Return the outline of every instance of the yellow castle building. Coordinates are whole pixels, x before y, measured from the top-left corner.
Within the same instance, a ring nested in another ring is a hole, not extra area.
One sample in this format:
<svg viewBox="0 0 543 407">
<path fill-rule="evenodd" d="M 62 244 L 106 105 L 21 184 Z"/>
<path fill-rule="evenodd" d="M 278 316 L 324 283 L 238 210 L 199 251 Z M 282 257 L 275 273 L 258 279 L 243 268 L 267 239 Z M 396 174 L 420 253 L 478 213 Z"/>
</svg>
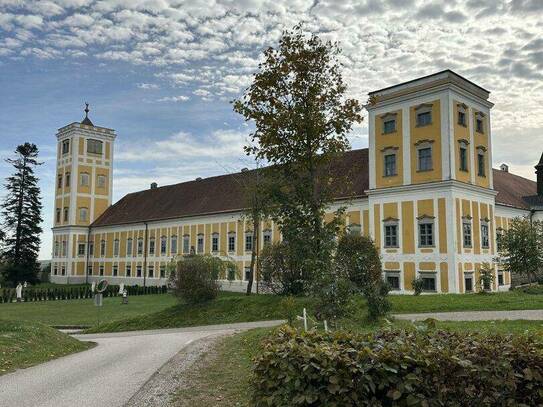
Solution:
<svg viewBox="0 0 543 407">
<path fill-rule="evenodd" d="M 369 148 L 349 151 L 340 160 L 339 167 L 357 169 L 352 180 L 354 192 L 350 197 L 338 196 L 334 206 L 347 206 L 346 225 L 350 233 L 360 233 L 372 237 L 382 256 L 384 277 L 398 294 L 412 292 L 412 282 L 417 277 L 423 278 L 425 291 L 440 293 L 463 293 L 477 290 L 481 264 L 491 264 L 496 275 L 491 290 L 508 290 L 512 277 L 502 270 L 496 260 L 499 237 L 515 216 L 543 219 L 543 156 L 536 167 L 537 183 L 510 173 L 504 163 L 500 169 L 492 169 L 491 107 L 488 91 L 451 71 L 447 70 L 369 93 Z M 84 121 L 60 128 L 58 132 L 57 175 L 53 237 L 52 282 L 78 283 L 106 278 L 112 283 L 147 285 L 164 285 L 167 281 L 167 264 L 177 256 L 193 252 L 210 254 L 233 259 L 238 267 L 230 276 L 221 276 L 223 289 L 244 290 L 249 277 L 251 252 L 256 242 L 259 250 L 270 242 L 280 240 L 280 233 L 274 223 L 264 222 L 260 228 L 260 237 L 254 242 L 250 223 L 245 218 L 246 204 L 239 177 L 250 176 L 250 171 L 201 179 L 162 187 L 152 184 L 150 189 L 129 194 L 112 205 L 112 184 L 115 134 L 114 130 L 94 125 L 89 118 L 87 106 Z"/>
</svg>

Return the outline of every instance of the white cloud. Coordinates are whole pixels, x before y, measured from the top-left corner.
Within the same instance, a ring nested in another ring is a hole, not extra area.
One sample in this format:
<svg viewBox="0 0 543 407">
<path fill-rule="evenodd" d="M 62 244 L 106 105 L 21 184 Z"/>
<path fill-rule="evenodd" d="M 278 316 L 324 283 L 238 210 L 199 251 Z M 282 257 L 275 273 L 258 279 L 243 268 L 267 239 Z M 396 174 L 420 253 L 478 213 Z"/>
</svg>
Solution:
<svg viewBox="0 0 543 407">
<path fill-rule="evenodd" d="M 157 100 L 159 102 L 185 102 L 189 100 L 191 98 L 189 97 L 184 95 L 180 95 L 178 96 L 164 97 Z"/>
<path fill-rule="evenodd" d="M 159 87 L 159 85 L 150 83 L 138 83 L 137 86 L 138 88 L 147 90 L 151 90 L 158 89 Z"/>
</svg>

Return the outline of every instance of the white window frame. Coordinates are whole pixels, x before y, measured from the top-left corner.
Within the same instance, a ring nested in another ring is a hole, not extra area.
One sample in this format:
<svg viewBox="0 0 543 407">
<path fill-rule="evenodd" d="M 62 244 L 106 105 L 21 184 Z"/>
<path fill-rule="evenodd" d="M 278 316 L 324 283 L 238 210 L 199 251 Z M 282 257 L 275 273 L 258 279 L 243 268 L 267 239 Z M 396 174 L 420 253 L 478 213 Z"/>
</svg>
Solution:
<svg viewBox="0 0 543 407">
<path fill-rule="evenodd" d="M 484 249 L 490 249 L 490 221 L 488 218 L 484 218 L 480 220 L 481 238 L 481 248 Z M 486 234 L 483 233 L 483 230 L 485 230 Z"/>
<path fill-rule="evenodd" d="M 219 252 L 220 248 L 219 233 L 215 232 L 211 234 L 211 250 L 214 254 L 215 253 Z"/>
<path fill-rule="evenodd" d="M 82 242 L 79 242 L 78 245 L 78 257 L 82 257 L 85 256 L 86 248 L 86 243 Z"/>
<path fill-rule="evenodd" d="M 459 170 L 465 172 L 469 172 L 469 141 L 464 139 L 460 139 L 459 141 L 458 139 L 459 151 L 459 161 L 458 166 Z M 464 151 L 465 155 L 465 168 L 462 168 L 462 151 Z"/>
<path fill-rule="evenodd" d="M 229 232 L 228 235 L 228 246 L 227 248 L 229 253 L 235 253 L 236 251 L 236 233 L 234 232 Z M 231 248 L 231 243 L 233 243 L 233 248 Z"/>
<path fill-rule="evenodd" d="M 272 243 L 272 233 L 271 229 L 267 229 L 263 231 L 263 244 L 264 246 Z"/>
<path fill-rule="evenodd" d="M 399 220 L 395 218 L 386 218 L 388 219 L 383 220 L 383 247 L 386 248 L 399 248 L 400 244 L 399 229 Z M 394 236 L 396 244 L 387 244 L 387 229 L 390 228 L 395 228 L 390 230 L 395 230 L 395 236 Z"/>
<path fill-rule="evenodd" d="M 467 127 L 467 123 L 468 109 L 467 105 L 463 104 L 464 103 L 461 103 L 457 104 L 457 124 L 464 127 Z M 464 118 L 463 122 L 461 122 L 460 118 L 460 114 L 463 114 L 463 118 Z"/>
<path fill-rule="evenodd" d="M 472 217 L 470 216 L 463 216 L 462 219 L 462 246 L 465 248 L 472 248 L 473 246 L 473 232 Z M 469 225 L 469 230 L 470 244 L 466 246 L 466 236 L 467 236 L 465 227 Z"/>
<path fill-rule="evenodd" d="M 88 219 L 88 208 L 84 207 L 80 207 L 79 210 L 79 221 L 82 222 L 86 222 Z"/>
<path fill-rule="evenodd" d="M 142 239 L 141 237 L 137 239 L 137 251 L 136 251 L 138 256 L 142 256 L 144 251 L 144 246 L 143 237 Z"/>
<path fill-rule="evenodd" d="M 487 175 L 487 167 L 486 169 L 487 162 L 486 155 L 487 149 L 483 146 L 478 146 L 476 150 L 477 160 L 477 176 L 480 177 L 486 177 Z M 481 166 L 481 156 L 482 158 L 482 167 Z M 482 169 L 482 173 L 481 174 L 481 169 Z"/>
<path fill-rule="evenodd" d="M 196 251 L 199 255 L 200 254 L 204 253 L 205 249 L 205 242 L 204 235 L 203 233 L 199 233 L 197 234 L 196 247 Z"/>
<path fill-rule="evenodd" d="M 429 271 L 423 270 L 425 271 L 419 271 L 419 277 L 423 279 L 433 279 L 434 281 L 434 289 L 429 289 L 423 288 L 423 292 L 429 292 L 434 293 L 438 291 L 438 281 L 436 272 Z"/>
<path fill-rule="evenodd" d="M 416 153 L 416 158 L 417 172 L 422 172 L 433 171 L 434 167 L 434 151 L 433 147 L 434 141 L 432 140 L 425 139 L 419 141 L 415 143 Z M 421 150 L 425 150 L 430 149 L 430 168 L 421 169 L 421 158 L 420 156 Z"/>
<path fill-rule="evenodd" d="M 86 172 L 81 172 L 80 175 L 80 186 L 89 186 L 90 179 L 90 175 Z"/>
<path fill-rule="evenodd" d="M 70 153 L 70 139 L 66 139 L 62 141 L 61 151 L 62 155 L 66 155 Z"/>
<path fill-rule="evenodd" d="M 388 284 L 388 278 L 391 277 L 398 278 L 398 288 L 394 288 L 389 283 L 392 292 L 393 291 L 401 291 L 402 288 L 401 273 L 399 270 L 385 270 L 385 280 Z"/>
<path fill-rule="evenodd" d="M 175 254 L 177 254 L 178 250 L 178 246 L 177 235 L 175 235 L 175 234 L 171 236 L 170 241 L 170 251 L 172 255 Z"/>
<path fill-rule="evenodd" d="M 163 256 L 167 254 L 168 245 L 167 238 L 166 236 L 161 236 L 160 241 L 160 255 Z"/>
<path fill-rule="evenodd" d="M 103 153 L 103 143 L 101 140 L 91 139 L 87 139 L 87 153 L 89 154 L 102 155 Z"/>
<path fill-rule="evenodd" d="M 474 277 L 473 273 L 469 272 L 470 273 L 464 273 L 464 292 L 470 293 L 475 291 Z M 467 280 L 471 280 L 471 290 L 467 290 L 466 281 Z"/>
<path fill-rule="evenodd" d="M 149 240 L 149 247 L 148 254 L 154 256 L 156 251 L 156 246 L 155 237 L 150 237 Z"/>
<path fill-rule="evenodd" d="M 120 248 L 120 242 L 118 238 L 114 239 L 113 249 L 113 253 L 115 257 L 117 257 L 119 256 Z"/>
<path fill-rule="evenodd" d="M 485 114 L 481 112 L 476 112 L 475 115 L 475 131 L 480 134 L 485 134 Z M 478 123 L 481 123 L 481 130 L 479 127 Z"/>
<path fill-rule="evenodd" d="M 381 116 L 382 129 L 382 133 L 383 135 L 387 134 L 391 134 L 397 132 L 397 113 L 394 113 L 390 112 L 392 113 L 387 113 Z M 393 122 L 393 129 L 388 131 L 387 131 L 385 127 L 385 123 L 390 123 L 388 122 Z"/>
<path fill-rule="evenodd" d="M 353 235 L 360 236 L 361 234 L 362 228 L 361 230 L 361 225 L 357 223 L 352 223 L 348 225 L 347 230 L 348 228 L 348 233 Z"/>
<path fill-rule="evenodd" d="M 386 147 L 381 150 L 382 155 L 383 169 L 383 177 L 390 177 L 397 176 L 398 174 L 398 152 L 399 148 L 390 146 Z M 394 170 L 392 174 L 387 174 L 387 165 L 386 158 L 389 156 L 394 156 Z"/>
<path fill-rule="evenodd" d="M 419 248 L 434 248 L 436 245 L 435 221 L 435 217 L 428 215 L 423 215 L 417 218 L 418 244 Z M 427 244 L 429 243 L 423 244 L 422 241 L 422 233 L 421 235 L 422 230 L 421 225 L 431 225 L 431 235 L 432 244 Z"/>
<path fill-rule="evenodd" d="M 100 257 L 103 258 L 106 256 L 106 241 L 103 239 L 101 239 L 100 244 Z"/>
<path fill-rule="evenodd" d="M 185 255 L 190 253 L 190 235 L 186 234 L 184 235 L 183 236 L 183 254 L 185 254 Z"/>
<path fill-rule="evenodd" d="M 245 234 L 244 246 L 244 250 L 247 252 L 251 252 L 252 251 L 254 246 L 253 237 L 253 231 L 246 231 Z"/>
<path fill-rule="evenodd" d="M 126 251 L 126 255 L 127 257 L 131 257 L 132 256 L 133 248 L 133 240 L 132 238 L 128 238 L 127 240 Z"/>
<path fill-rule="evenodd" d="M 429 103 L 424 103 L 415 107 L 415 121 L 416 127 L 424 127 L 429 126 L 433 124 L 433 114 L 432 109 L 433 105 Z M 423 114 L 427 114 L 428 112 L 429 114 L 430 119 L 428 123 L 421 123 L 419 120 L 419 116 Z"/>
<path fill-rule="evenodd" d="M 99 188 L 106 188 L 107 182 L 106 176 L 102 174 L 98 174 L 100 175 L 97 175 L 97 183 L 96 187 Z"/>
</svg>

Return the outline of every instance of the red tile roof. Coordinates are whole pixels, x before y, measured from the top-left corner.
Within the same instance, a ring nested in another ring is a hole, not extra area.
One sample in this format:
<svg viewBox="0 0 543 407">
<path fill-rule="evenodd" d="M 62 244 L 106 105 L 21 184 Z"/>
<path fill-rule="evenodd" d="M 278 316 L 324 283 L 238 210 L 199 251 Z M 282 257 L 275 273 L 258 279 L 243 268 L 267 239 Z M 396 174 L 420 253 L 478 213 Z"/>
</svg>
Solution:
<svg viewBox="0 0 543 407">
<path fill-rule="evenodd" d="M 142 222 L 239 211 L 247 208 L 244 190 L 244 178 L 250 179 L 254 170 L 231 174 L 217 176 L 155 188 L 128 194 L 111 206 L 93 223 L 92 227 Z M 350 196 L 357 197 L 366 196 L 364 191 L 368 189 L 368 149 L 363 149 L 349 151 L 331 167 L 330 171 L 344 173 L 356 167 L 356 171 L 353 171 L 351 193 L 347 192 L 344 188 L 338 188 L 335 195 L 337 199 L 346 198 Z"/>
<path fill-rule="evenodd" d="M 523 197 L 534 195 L 537 193 L 537 186 L 536 182 L 508 172 L 495 169 L 493 169 L 493 177 L 494 189 L 499 192 L 496 198 L 496 203 L 523 209 L 529 209 L 529 206 Z"/>
<path fill-rule="evenodd" d="M 143 222 L 239 211 L 246 209 L 244 189 L 244 178 L 253 176 L 253 171 L 248 171 L 237 173 L 217 176 L 150 189 L 128 194 L 111 206 L 93 223 L 92 227 Z M 332 166 L 331 171 L 346 172 L 352 170 L 352 183 L 350 191 L 340 188 L 336 191 L 335 198 L 339 199 L 353 197 L 366 197 L 365 191 L 369 188 L 368 169 L 368 149 L 358 149 L 347 152 Z M 499 170 L 494 170 L 494 188 L 499 192 L 496 198 L 497 203 L 520 208 L 528 208 L 527 203 L 523 200 L 523 196 L 536 194 L 536 182 Z"/>
</svg>

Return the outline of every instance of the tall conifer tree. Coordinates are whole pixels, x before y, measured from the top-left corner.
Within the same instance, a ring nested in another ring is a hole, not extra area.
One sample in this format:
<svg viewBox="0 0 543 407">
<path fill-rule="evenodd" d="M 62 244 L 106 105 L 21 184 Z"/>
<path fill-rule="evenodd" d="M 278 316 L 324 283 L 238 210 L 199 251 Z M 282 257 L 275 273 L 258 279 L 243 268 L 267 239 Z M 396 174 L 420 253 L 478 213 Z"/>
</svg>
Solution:
<svg viewBox="0 0 543 407">
<path fill-rule="evenodd" d="M 38 149 L 36 145 L 31 143 L 25 143 L 18 146 L 15 151 L 15 157 L 5 160 L 14 167 L 14 174 L 6 178 L 5 188 L 7 192 L 2 206 L 3 228 L 5 234 L 3 257 L 6 264 L 5 269 L 5 279 L 14 284 L 21 281 L 33 282 L 37 280 L 38 265 L 37 260 L 40 244 L 40 238 L 42 218 L 41 214 L 42 206 L 38 181 L 34 171 L 35 167 L 42 164 L 38 160 Z"/>
</svg>

